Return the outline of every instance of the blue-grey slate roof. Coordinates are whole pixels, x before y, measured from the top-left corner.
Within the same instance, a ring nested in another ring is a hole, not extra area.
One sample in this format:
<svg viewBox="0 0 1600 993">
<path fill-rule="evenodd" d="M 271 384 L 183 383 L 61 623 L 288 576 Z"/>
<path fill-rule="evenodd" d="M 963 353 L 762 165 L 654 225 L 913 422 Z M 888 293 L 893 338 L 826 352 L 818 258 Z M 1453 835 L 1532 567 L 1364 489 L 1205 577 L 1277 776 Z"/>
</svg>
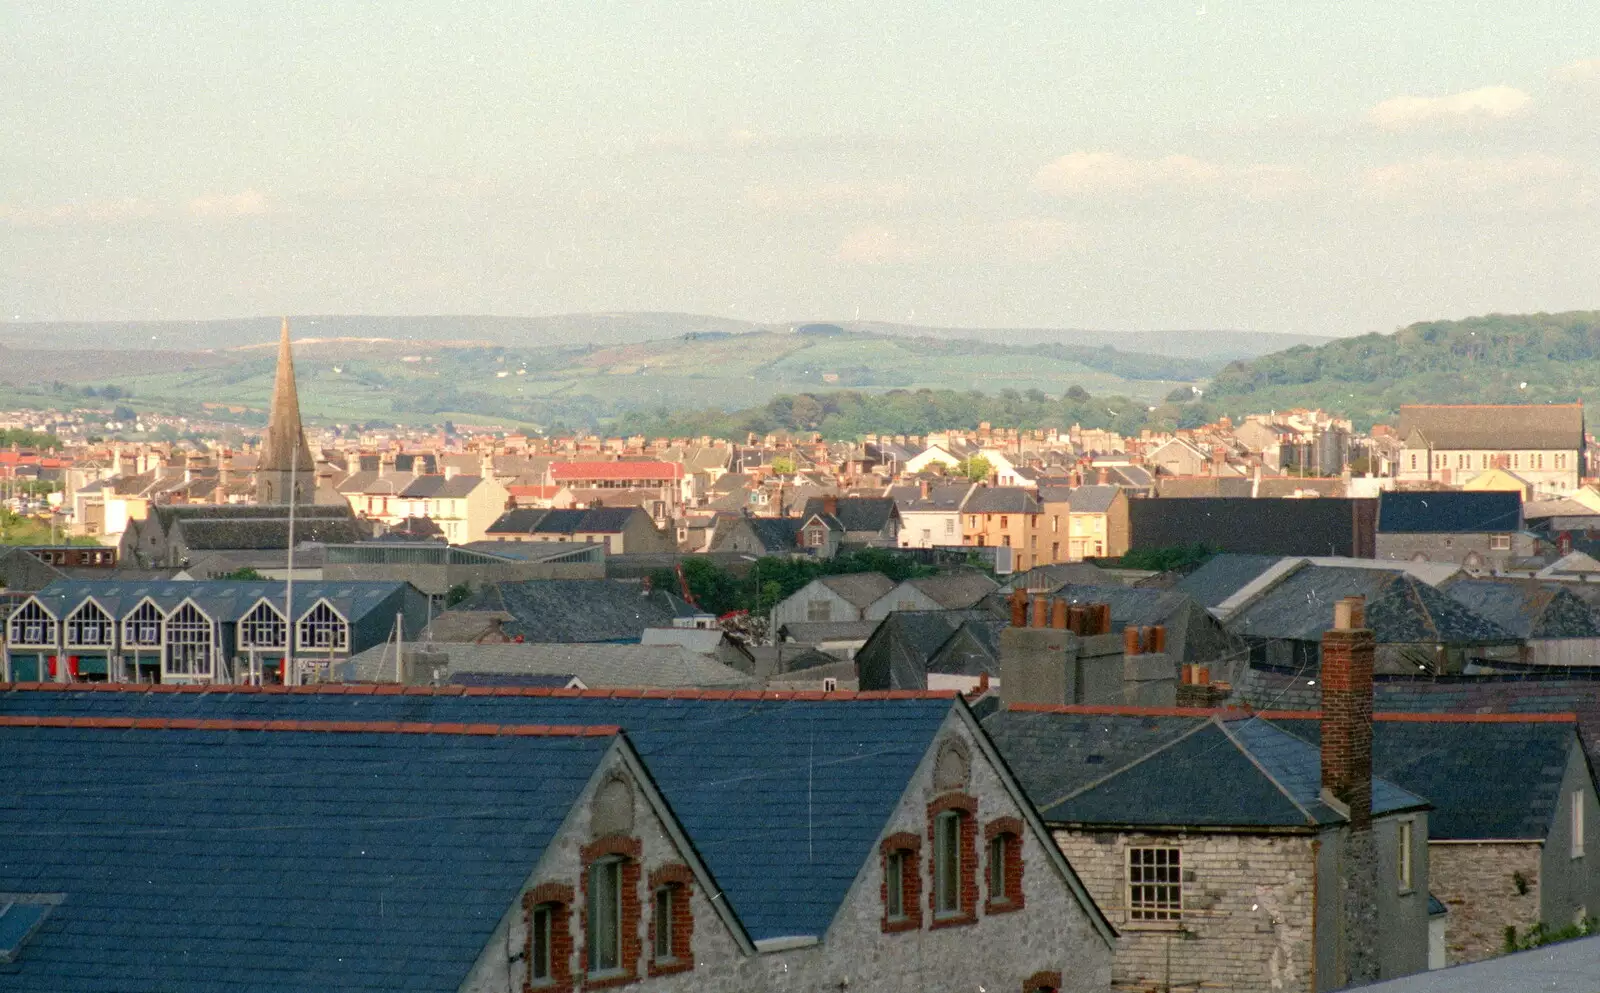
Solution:
<svg viewBox="0 0 1600 993">
<path fill-rule="evenodd" d="M 1576 725 L 1563 721 L 1375 721 L 1372 752 L 1374 773 L 1426 798 L 1435 806 L 1429 818 L 1429 837 L 1446 840 L 1543 839 L 1548 835 L 1560 797 L 1560 786 L 1571 749 L 1576 745 Z M 1316 720 L 1273 720 L 1277 726 L 1312 743 L 1320 742 L 1320 726 Z"/>
<path fill-rule="evenodd" d="M 502 610 L 513 618 L 503 623 L 502 630 L 512 637 L 519 635 L 535 643 L 638 642 L 647 627 L 670 627 L 674 618 L 695 613 L 684 601 L 666 590 L 647 590 L 638 584 L 614 580 L 536 580 L 523 582 L 497 582 L 483 585 L 456 608 L 463 611 Z"/>
<path fill-rule="evenodd" d="M 318 720 L 356 720 L 622 726 L 752 939 L 823 935 L 937 732 L 955 705 L 946 696 L 903 700 L 734 700 L 504 694 L 483 695 L 205 692 L 201 693 L 45 691 L 0 692 L 0 713 Z"/>
<path fill-rule="evenodd" d="M 1521 501 L 1518 493 L 1482 491 L 1430 491 L 1424 492 L 1386 491 L 1380 494 L 1377 528 L 1379 534 L 1424 533 L 1462 534 L 1518 531 L 1522 526 Z"/>
<path fill-rule="evenodd" d="M 1596 993 L 1600 988 L 1600 937 L 1588 937 L 1474 963 L 1421 973 L 1359 988 L 1367 993 L 1536 993 Z"/>
<path fill-rule="evenodd" d="M 1527 580 L 1461 579 L 1454 579 L 1444 586 L 1444 592 L 1476 613 L 1523 639 L 1600 639 L 1600 620 L 1585 601 L 1559 585 Z"/>
<path fill-rule="evenodd" d="M 0 891 L 65 894 L 14 963 L 0 966 L 0 988 L 19 993 L 211 993 L 223 990 L 457 990 L 614 738 L 607 738 L 8 727 L 0 730 L 0 839 Z"/>
<path fill-rule="evenodd" d="M 1038 711 L 1000 711 L 985 719 L 983 724 L 1047 821 L 1062 823 L 1214 827 L 1314 827 L 1342 822 L 1343 817 L 1320 800 L 1320 755 L 1315 747 L 1258 719 L 1223 720 L 1202 717 Z M 1425 807 L 1427 801 L 1377 777 L 1372 781 L 1375 814 Z"/>
<path fill-rule="evenodd" d="M 1518 638 L 1441 591 L 1406 574 L 1378 569 L 1305 565 L 1233 614 L 1224 625 L 1230 632 L 1247 637 L 1318 641 L 1333 624 L 1334 604 L 1343 597 L 1359 595 L 1366 597 L 1366 621 L 1379 644 L 1514 644 Z"/>
<path fill-rule="evenodd" d="M 1279 556 L 1232 553 L 1221 553 L 1211 557 L 1197 569 L 1175 584 L 1174 588 L 1188 594 L 1207 609 L 1217 606 L 1281 560 Z"/>
</svg>

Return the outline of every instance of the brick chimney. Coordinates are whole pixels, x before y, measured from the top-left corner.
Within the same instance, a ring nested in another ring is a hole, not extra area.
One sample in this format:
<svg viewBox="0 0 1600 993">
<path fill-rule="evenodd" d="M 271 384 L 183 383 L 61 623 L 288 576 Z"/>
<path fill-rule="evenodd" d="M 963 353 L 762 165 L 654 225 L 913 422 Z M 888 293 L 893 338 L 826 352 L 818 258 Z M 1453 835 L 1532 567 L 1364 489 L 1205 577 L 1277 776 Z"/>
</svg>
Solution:
<svg viewBox="0 0 1600 993">
<path fill-rule="evenodd" d="M 1376 906 L 1378 889 L 1378 855 L 1372 827 L 1371 792 L 1372 767 L 1374 634 L 1365 626 L 1364 597 L 1346 597 L 1335 604 L 1334 627 L 1324 633 L 1321 646 L 1322 714 L 1321 743 L 1321 783 L 1323 800 L 1348 816 L 1348 830 L 1342 835 L 1343 853 L 1338 889 L 1340 934 L 1335 959 L 1335 987 L 1368 984 L 1379 978 Z"/>
<path fill-rule="evenodd" d="M 1351 829 L 1362 830 L 1370 828 L 1371 812 L 1374 634 L 1364 626 L 1364 597 L 1346 597 L 1335 604 L 1334 626 L 1323 635 L 1321 669 L 1323 709 L 1321 745 L 1321 783 L 1323 790 L 1349 810 Z"/>
<path fill-rule="evenodd" d="M 830 516 L 837 516 L 838 512 L 838 496 L 830 494 L 823 497 L 823 513 Z"/>
</svg>

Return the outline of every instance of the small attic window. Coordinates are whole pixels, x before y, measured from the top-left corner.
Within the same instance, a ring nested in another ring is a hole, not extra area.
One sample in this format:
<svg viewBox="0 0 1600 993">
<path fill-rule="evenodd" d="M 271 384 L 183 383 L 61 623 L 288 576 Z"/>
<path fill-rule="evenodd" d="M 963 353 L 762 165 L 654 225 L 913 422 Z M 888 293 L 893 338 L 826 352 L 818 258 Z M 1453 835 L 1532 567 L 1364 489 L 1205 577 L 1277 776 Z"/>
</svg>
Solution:
<svg viewBox="0 0 1600 993">
<path fill-rule="evenodd" d="M 63 899 L 62 895 L 16 895 L 0 894 L 0 964 L 8 964 L 17 961 L 25 945 L 51 911 Z"/>
</svg>

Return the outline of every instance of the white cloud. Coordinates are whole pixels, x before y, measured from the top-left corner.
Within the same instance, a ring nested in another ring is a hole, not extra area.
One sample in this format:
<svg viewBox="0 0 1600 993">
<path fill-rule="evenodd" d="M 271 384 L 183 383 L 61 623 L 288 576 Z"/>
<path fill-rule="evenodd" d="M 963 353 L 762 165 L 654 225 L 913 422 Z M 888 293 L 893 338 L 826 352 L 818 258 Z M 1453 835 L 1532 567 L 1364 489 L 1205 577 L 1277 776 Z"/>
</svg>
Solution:
<svg viewBox="0 0 1600 993">
<path fill-rule="evenodd" d="M 1077 227 L 1060 218 L 1020 218 L 1005 225 L 1004 236 L 1005 247 L 1013 254 L 1022 258 L 1040 261 L 1050 259 L 1070 249 L 1081 249 L 1086 247 L 1086 238 Z"/>
<path fill-rule="evenodd" d="M 836 249 L 835 255 L 841 261 L 854 264 L 874 266 L 891 265 L 919 260 L 927 255 L 927 246 L 887 227 L 879 225 L 872 225 L 858 229 L 845 238 Z"/>
<path fill-rule="evenodd" d="M 1129 195 L 1213 190 L 1252 199 L 1274 199 L 1315 186 L 1312 176 L 1299 166 L 1267 164 L 1232 165 L 1218 163 L 1182 154 L 1143 159 L 1112 152 L 1078 152 L 1066 154 L 1038 170 L 1031 184 L 1034 190 L 1060 196 Z"/>
<path fill-rule="evenodd" d="M 1369 111 L 1369 118 L 1380 128 L 1393 131 L 1403 131 L 1426 125 L 1457 125 L 1512 117 L 1524 111 L 1531 102 L 1530 94 L 1509 86 L 1490 86 L 1459 93 L 1438 97 L 1400 96 L 1379 103 Z"/>
<path fill-rule="evenodd" d="M 842 181 L 815 183 L 764 183 L 748 185 L 741 193 L 742 201 L 752 206 L 773 210 L 804 210 L 835 207 L 845 205 L 864 205 L 876 207 L 896 206 L 910 199 L 912 191 L 908 185 L 897 183 L 866 183 Z"/>
<path fill-rule="evenodd" d="M 1568 181 L 1578 176 L 1578 169 L 1568 160 L 1548 155 L 1531 154 L 1522 156 L 1479 158 L 1429 156 L 1398 162 L 1367 170 L 1361 184 L 1368 194 L 1386 201 L 1412 201 L 1492 195 L 1519 202 L 1556 199 L 1566 194 Z"/>
<path fill-rule="evenodd" d="M 263 194 L 255 190 L 246 190 L 235 194 L 208 194 L 192 199 L 187 206 L 190 213 L 199 217 L 231 217 L 257 215 L 267 213 L 269 203 Z"/>
</svg>

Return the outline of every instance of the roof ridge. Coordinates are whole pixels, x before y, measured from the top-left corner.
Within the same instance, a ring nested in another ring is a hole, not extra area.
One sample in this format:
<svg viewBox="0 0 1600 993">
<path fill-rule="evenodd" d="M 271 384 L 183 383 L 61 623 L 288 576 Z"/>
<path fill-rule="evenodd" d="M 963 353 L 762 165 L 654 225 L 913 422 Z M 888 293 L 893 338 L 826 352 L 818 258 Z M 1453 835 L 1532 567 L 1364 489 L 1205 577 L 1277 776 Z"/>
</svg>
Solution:
<svg viewBox="0 0 1600 993">
<path fill-rule="evenodd" d="M 1389 711 L 1378 711 L 1373 714 L 1374 722 L 1445 723 L 1552 723 L 1575 724 L 1579 721 L 1575 712 L 1514 713 L 1448 713 Z M 1268 721 L 1283 720 L 1322 720 L 1322 711 L 1260 710 L 1251 715 Z"/>
<path fill-rule="evenodd" d="M 162 730 L 275 731 L 345 733 L 446 734 L 485 736 L 555 737 L 611 737 L 622 733 L 619 725 L 510 725 L 493 723 L 291 720 L 182 718 L 52 716 L 38 715 L 0 715 L 0 727 L 31 727 Z"/>
<path fill-rule="evenodd" d="M 1215 723 L 1212 718 L 1198 723 L 1193 727 L 1165 742 L 1128 763 L 1109 772 L 1103 776 L 1050 801 L 1036 805 L 1041 812 L 1046 811 L 1060 804 L 1090 791 L 1140 765 Z"/>
<path fill-rule="evenodd" d="M 1309 825 L 1316 826 L 1319 822 L 1304 805 L 1300 803 L 1282 782 L 1271 772 L 1245 743 L 1228 727 L 1227 722 L 1214 716 L 1211 721 L 1218 726 L 1226 737 L 1266 779 L 1275 786 L 1282 795 L 1302 814 Z M 1297 741 L 1310 745 L 1302 739 L 1289 735 Z M 1278 733 L 1287 734 L 1274 728 Z"/>
<path fill-rule="evenodd" d="M 542 696 L 614 699 L 647 698 L 729 700 L 792 700 L 838 702 L 896 700 L 952 700 L 960 694 L 954 690 L 823 691 L 813 690 L 715 690 L 672 688 L 612 688 L 576 689 L 537 687 L 406 686 L 388 683 L 338 683 L 297 686 L 252 686 L 241 684 L 170 684 L 18 682 L 0 684 L 0 692 L 33 692 L 210 693 L 447 696 Z"/>
</svg>

